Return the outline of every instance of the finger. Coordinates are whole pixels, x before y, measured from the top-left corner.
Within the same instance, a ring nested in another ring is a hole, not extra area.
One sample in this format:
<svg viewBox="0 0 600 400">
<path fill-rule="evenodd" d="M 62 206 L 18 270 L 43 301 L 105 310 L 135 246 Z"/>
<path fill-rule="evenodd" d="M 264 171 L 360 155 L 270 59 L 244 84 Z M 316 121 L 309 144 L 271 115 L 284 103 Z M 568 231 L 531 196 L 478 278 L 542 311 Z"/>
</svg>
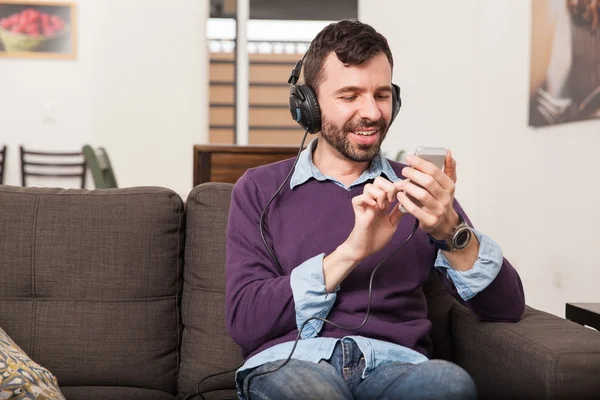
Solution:
<svg viewBox="0 0 600 400">
<path fill-rule="evenodd" d="M 377 207 L 377 204 L 375 200 L 371 197 L 367 195 L 363 194 L 353 197 L 352 201 L 352 205 L 365 208 L 370 206 L 371 207 Z"/>
<path fill-rule="evenodd" d="M 435 209 L 437 202 L 436 200 L 427 190 L 420 186 L 413 183 L 412 181 L 409 181 L 404 184 L 404 189 L 403 193 L 409 195 L 420 203 L 420 205 L 416 205 L 421 208 L 425 207 L 430 210 Z"/>
<path fill-rule="evenodd" d="M 393 182 L 394 187 L 395 185 L 396 192 L 403 190 L 403 185 L 409 180 L 403 179 L 405 180 L 400 180 Z"/>
<path fill-rule="evenodd" d="M 456 183 L 457 179 L 456 170 L 456 162 L 453 158 L 450 150 L 448 150 L 445 160 L 444 169 L 444 173 L 454 182 L 452 183 Z"/>
<path fill-rule="evenodd" d="M 431 176 L 425 173 L 415 169 L 409 168 L 404 168 L 401 173 L 407 178 L 406 180 L 413 183 L 413 185 L 418 185 L 432 195 L 435 199 L 442 200 L 444 197 L 444 188 L 440 185 L 438 181 Z M 405 186 L 409 184 L 406 182 Z"/>
<path fill-rule="evenodd" d="M 396 196 L 398 190 L 394 184 L 390 181 L 380 176 L 374 180 L 373 185 L 379 188 L 385 192 L 389 203 L 393 202 Z"/>
<path fill-rule="evenodd" d="M 397 226 L 402 218 L 405 214 L 405 213 L 401 211 L 399 206 L 395 207 L 394 206 L 392 210 L 388 215 L 389 220 L 392 225 L 393 226 Z"/>
<path fill-rule="evenodd" d="M 393 182 L 394 188 L 395 186 L 394 195 L 394 199 L 393 203 L 395 203 L 398 201 L 397 198 L 397 193 L 404 190 L 404 185 L 410 180 L 406 179 L 404 179 L 397 181 Z"/>
<path fill-rule="evenodd" d="M 403 192 L 398 192 L 398 200 L 406 210 L 410 214 L 420 221 L 427 219 L 428 215 L 426 211 L 422 209 L 418 206 Z M 400 206 L 397 207 L 400 208 Z"/>
<path fill-rule="evenodd" d="M 407 161 L 410 165 L 414 169 L 418 170 L 432 177 L 444 188 L 450 188 L 453 184 L 452 180 L 445 174 L 437 166 L 430 162 L 420 157 L 416 156 L 407 156 Z"/>
<path fill-rule="evenodd" d="M 381 209 L 385 208 L 386 202 L 386 193 L 382 190 L 372 184 L 368 184 L 364 186 L 363 194 L 371 196 L 377 203 L 377 206 Z"/>
</svg>

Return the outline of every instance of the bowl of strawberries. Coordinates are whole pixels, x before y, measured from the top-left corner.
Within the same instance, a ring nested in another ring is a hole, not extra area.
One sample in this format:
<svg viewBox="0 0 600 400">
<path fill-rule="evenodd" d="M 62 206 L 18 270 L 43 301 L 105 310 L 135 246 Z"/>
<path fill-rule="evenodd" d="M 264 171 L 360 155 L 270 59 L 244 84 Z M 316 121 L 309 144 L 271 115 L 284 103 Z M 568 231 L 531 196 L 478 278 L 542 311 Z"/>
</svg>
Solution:
<svg viewBox="0 0 600 400">
<path fill-rule="evenodd" d="M 47 13 L 31 8 L 27 8 L 22 11 L 1 19 L 0 20 L 0 39 L 3 43 L 6 51 L 18 52 L 27 51 L 34 51 L 47 41 L 56 38 L 65 34 L 67 30 L 67 25 L 59 16 Z"/>
</svg>

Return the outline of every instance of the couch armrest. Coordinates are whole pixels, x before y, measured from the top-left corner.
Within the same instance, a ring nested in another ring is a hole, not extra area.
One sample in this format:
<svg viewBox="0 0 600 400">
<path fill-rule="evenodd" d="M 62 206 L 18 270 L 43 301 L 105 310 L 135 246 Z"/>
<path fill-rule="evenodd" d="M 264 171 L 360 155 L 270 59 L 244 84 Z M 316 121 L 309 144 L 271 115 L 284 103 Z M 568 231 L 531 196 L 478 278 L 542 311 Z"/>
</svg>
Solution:
<svg viewBox="0 0 600 400">
<path fill-rule="evenodd" d="M 572 322 L 527 306 L 522 318 L 518 323 L 500 323 L 480 322 L 465 306 L 455 303 L 450 312 L 450 326 L 453 345 L 453 360 L 471 374 L 477 386 L 480 397 L 486 399 L 493 398 L 510 399 L 514 398 L 575 399 L 599 398 L 600 389 L 600 333 Z"/>
</svg>

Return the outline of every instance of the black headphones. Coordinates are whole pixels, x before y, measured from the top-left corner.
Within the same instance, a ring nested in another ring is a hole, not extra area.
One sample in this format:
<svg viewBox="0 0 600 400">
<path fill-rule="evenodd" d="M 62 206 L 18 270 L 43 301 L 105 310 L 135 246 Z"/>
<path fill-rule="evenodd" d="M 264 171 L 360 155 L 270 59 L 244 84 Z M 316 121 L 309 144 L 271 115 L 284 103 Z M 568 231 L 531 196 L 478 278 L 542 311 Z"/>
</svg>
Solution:
<svg viewBox="0 0 600 400">
<path fill-rule="evenodd" d="M 292 71 L 288 82 L 290 85 L 289 108 L 292 118 L 304 129 L 313 135 L 321 129 L 321 113 L 315 92 L 310 86 L 304 84 L 296 85 L 299 79 L 304 57 L 298 61 Z M 400 87 L 392 83 L 392 117 L 389 125 L 393 122 L 399 111 L 401 106 Z"/>
</svg>

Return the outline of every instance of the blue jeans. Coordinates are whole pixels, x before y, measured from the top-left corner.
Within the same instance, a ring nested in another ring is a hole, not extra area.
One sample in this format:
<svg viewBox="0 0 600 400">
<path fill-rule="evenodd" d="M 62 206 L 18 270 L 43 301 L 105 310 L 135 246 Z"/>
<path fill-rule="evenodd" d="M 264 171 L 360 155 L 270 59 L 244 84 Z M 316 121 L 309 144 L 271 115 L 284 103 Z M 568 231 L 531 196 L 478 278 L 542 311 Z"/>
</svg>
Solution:
<svg viewBox="0 0 600 400">
<path fill-rule="evenodd" d="M 410 364 L 398 362 L 384 364 L 378 367 L 363 379 L 362 375 L 365 367 L 364 357 L 355 342 L 350 339 L 338 342 L 331 358 L 315 363 L 293 359 L 277 371 L 258 376 L 263 372 L 271 370 L 280 365 L 281 361 L 271 362 L 258 367 L 247 375 L 243 383 L 243 396 L 249 400 L 260 400 L 311 399 L 324 400 L 347 399 L 366 400 L 381 399 L 477 399 L 477 393 L 475 385 L 468 373 L 458 366 L 450 362 L 439 360 L 433 360 L 417 364 Z"/>
</svg>

